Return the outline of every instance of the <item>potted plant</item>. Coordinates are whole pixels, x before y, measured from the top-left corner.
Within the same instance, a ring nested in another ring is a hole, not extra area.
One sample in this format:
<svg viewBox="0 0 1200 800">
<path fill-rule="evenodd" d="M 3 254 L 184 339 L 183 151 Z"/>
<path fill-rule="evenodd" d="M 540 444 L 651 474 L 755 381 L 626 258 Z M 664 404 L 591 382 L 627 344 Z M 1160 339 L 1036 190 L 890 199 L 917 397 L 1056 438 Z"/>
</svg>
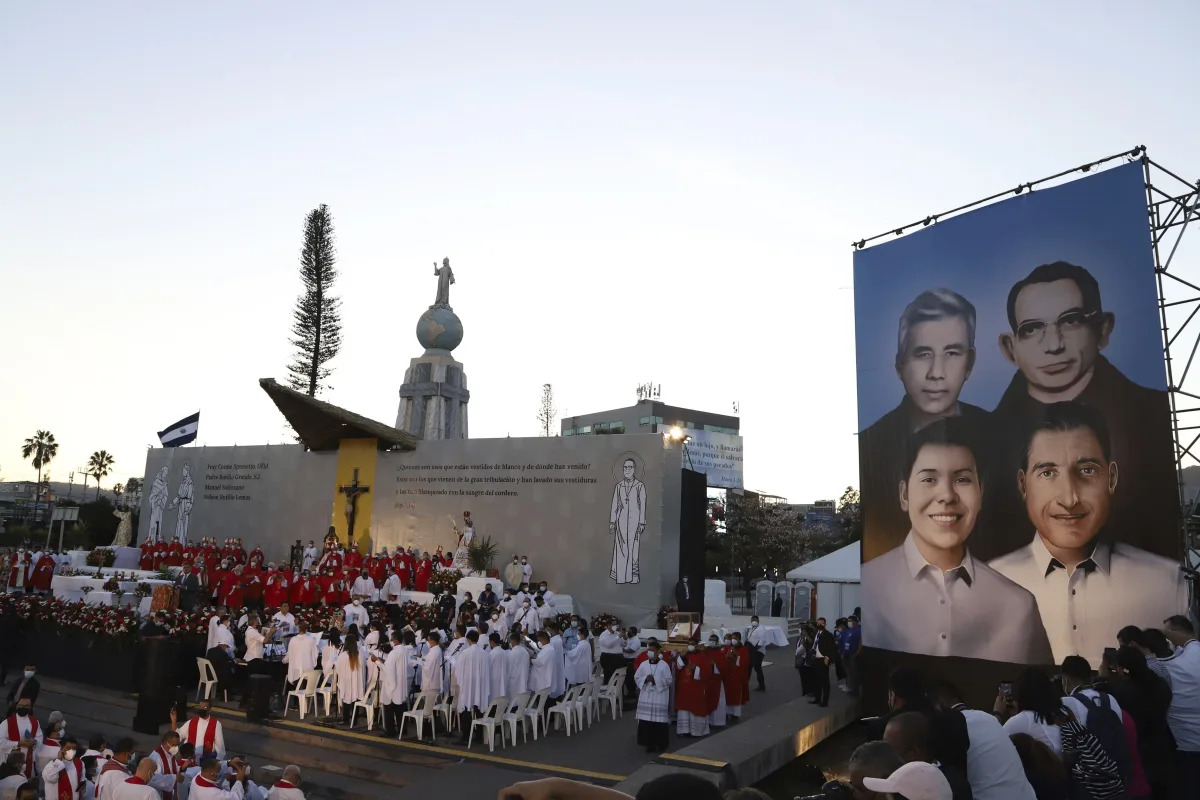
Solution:
<svg viewBox="0 0 1200 800">
<path fill-rule="evenodd" d="M 475 573 L 492 577 L 499 577 L 498 573 L 493 568 L 498 549 L 498 545 L 487 536 L 477 538 L 468 546 L 468 562 L 471 568 Z"/>
</svg>

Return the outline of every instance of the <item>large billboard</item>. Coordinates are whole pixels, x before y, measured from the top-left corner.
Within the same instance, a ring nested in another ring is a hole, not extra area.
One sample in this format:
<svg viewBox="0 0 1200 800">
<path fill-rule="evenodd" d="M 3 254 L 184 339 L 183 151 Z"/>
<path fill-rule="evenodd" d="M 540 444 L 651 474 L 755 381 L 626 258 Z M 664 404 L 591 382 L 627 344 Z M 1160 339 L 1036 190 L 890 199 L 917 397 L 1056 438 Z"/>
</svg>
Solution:
<svg viewBox="0 0 1200 800">
<path fill-rule="evenodd" d="M 1179 558 L 1179 502 L 1142 165 L 1134 163 L 990 205 L 854 254 L 855 312 L 863 540 L 864 645 L 902 653 L 1042 665 L 1078 653 L 1096 666 L 1122 626 L 1159 627 L 1166 616 L 1187 612 L 1187 595 Z"/>
</svg>

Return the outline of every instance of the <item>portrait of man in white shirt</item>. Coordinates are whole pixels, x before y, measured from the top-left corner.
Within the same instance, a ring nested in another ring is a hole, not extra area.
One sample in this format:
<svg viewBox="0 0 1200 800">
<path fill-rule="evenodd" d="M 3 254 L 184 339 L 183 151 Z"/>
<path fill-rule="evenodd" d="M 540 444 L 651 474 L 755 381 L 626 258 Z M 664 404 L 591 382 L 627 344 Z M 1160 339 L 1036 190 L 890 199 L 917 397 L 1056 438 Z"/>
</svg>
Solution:
<svg viewBox="0 0 1200 800">
<path fill-rule="evenodd" d="M 1109 432 L 1102 415 L 1080 402 L 1049 403 L 1031 423 L 1025 442 L 1022 466 L 1015 477 L 1034 533 L 1028 546 L 989 562 L 994 569 L 1034 594 L 1057 664 L 1070 655 L 1080 655 L 1095 665 L 1101 663 L 1104 648 L 1111 645 L 1115 627 L 1130 625 L 1146 628 L 1157 627 L 1161 620 L 1188 607 L 1186 582 L 1177 562 L 1121 542 L 1122 531 L 1105 529 L 1121 474 L 1112 457 Z"/>
<path fill-rule="evenodd" d="M 1051 655 L 1033 595 L 984 564 L 973 559 L 966 546 L 983 504 L 985 494 L 974 451 L 971 423 L 958 416 L 935 420 L 915 435 L 906 460 L 905 479 L 899 482 L 899 501 L 912 526 L 902 545 L 862 565 L 864 605 L 873 608 L 872 625 L 863 629 L 865 646 L 925 655 L 966 657 L 1016 663 L 1048 664 Z"/>
</svg>

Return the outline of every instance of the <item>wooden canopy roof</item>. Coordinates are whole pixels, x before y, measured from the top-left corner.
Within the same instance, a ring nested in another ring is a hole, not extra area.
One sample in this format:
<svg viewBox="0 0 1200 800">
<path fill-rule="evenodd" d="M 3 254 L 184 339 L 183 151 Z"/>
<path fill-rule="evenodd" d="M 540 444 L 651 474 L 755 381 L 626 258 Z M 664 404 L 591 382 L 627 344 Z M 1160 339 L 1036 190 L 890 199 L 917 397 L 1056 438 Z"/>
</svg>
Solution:
<svg viewBox="0 0 1200 800">
<path fill-rule="evenodd" d="M 414 450 L 418 441 L 412 434 L 375 421 L 281 385 L 271 378 L 263 378 L 258 382 L 297 433 L 304 445 L 314 451 L 337 450 L 342 439 L 376 438 L 380 450 Z"/>
</svg>

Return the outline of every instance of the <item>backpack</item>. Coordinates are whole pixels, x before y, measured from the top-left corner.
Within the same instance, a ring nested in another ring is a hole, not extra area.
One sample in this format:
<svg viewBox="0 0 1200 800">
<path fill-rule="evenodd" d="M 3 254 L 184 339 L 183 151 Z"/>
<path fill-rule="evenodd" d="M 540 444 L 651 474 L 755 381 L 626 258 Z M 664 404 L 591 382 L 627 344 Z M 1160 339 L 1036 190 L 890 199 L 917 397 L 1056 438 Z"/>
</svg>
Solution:
<svg viewBox="0 0 1200 800">
<path fill-rule="evenodd" d="M 1126 797 L 1125 786 L 1116 761 L 1106 753 L 1095 735 L 1073 719 L 1060 726 L 1062 745 L 1063 762 L 1068 771 L 1068 797 L 1072 800 L 1122 800 Z"/>
<path fill-rule="evenodd" d="M 1095 736 L 1104 750 L 1117 764 L 1123 781 L 1127 784 L 1131 782 L 1133 777 L 1133 760 L 1121 715 L 1113 709 L 1109 695 L 1100 691 L 1098 701 L 1078 691 L 1071 696 L 1084 705 L 1087 710 L 1087 718 L 1086 729 Z"/>
</svg>

